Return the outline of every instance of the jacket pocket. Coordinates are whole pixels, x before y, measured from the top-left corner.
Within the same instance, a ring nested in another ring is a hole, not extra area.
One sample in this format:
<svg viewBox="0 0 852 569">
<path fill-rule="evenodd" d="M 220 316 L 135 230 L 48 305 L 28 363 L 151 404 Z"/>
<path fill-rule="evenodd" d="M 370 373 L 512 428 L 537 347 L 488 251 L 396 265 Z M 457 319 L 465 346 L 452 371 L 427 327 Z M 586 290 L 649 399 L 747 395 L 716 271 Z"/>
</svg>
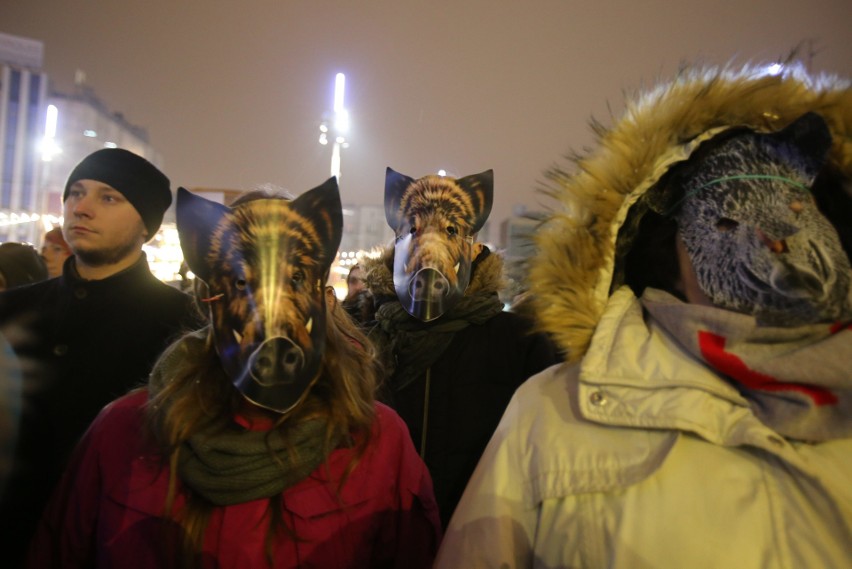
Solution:
<svg viewBox="0 0 852 569">
<path fill-rule="evenodd" d="M 369 485 L 350 480 L 338 494 L 337 484 L 309 479 L 284 493 L 283 506 L 291 521 L 301 559 L 311 560 L 312 566 L 369 567 L 373 544 L 382 525 L 382 519 L 387 514 L 377 490 Z"/>
</svg>

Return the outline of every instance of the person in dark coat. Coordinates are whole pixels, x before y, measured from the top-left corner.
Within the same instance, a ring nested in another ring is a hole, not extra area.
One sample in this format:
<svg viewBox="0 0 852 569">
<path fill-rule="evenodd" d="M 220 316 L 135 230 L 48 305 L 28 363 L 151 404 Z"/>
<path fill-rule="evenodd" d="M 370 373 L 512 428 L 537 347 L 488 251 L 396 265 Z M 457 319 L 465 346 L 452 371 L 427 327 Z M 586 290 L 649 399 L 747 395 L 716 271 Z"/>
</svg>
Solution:
<svg viewBox="0 0 852 569">
<path fill-rule="evenodd" d="M 24 375 L 21 421 L 12 470 L 0 503 L 0 531 L 4 544 L 4 567 L 18 566 L 39 516 L 78 439 L 105 404 L 145 381 L 158 355 L 178 333 L 201 325 L 191 297 L 162 283 L 150 272 L 142 245 L 155 235 L 172 200 L 169 179 L 147 160 L 123 149 L 102 149 L 86 157 L 70 174 L 64 192 L 64 237 L 74 254 L 65 261 L 62 276 L 0 294 L 0 327 L 19 359 Z"/>
<path fill-rule="evenodd" d="M 492 182 L 491 171 L 458 179 L 430 175 L 415 181 L 388 169 L 385 204 L 388 221 L 397 235 L 395 246 L 385 250 L 379 258 L 365 260 L 367 286 L 376 302 L 375 323 L 368 336 L 376 344 L 387 373 L 381 394 L 406 422 L 414 442 L 431 473 L 442 522 L 445 528 L 481 455 L 514 392 L 525 379 L 560 361 L 555 345 L 546 335 L 533 332 L 533 322 L 522 316 L 505 311 L 498 294 L 503 285 L 503 259 L 474 238 L 490 212 Z"/>
<path fill-rule="evenodd" d="M 0 292 L 10 289 L 48 279 L 48 272 L 45 262 L 31 245 L 23 243 L 8 242 L 0 244 Z"/>
</svg>

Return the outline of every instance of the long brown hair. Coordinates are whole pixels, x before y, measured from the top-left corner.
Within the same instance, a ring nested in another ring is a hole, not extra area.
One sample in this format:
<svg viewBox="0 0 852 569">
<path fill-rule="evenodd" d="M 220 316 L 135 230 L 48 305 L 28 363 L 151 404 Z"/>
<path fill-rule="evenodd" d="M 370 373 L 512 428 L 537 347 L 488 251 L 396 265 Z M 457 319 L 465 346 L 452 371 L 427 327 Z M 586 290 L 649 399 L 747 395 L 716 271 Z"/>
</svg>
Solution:
<svg viewBox="0 0 852 569">
<path fill-rule="evenodd" d="M 224 375 L 216 353 L 210 328 L 203 350 L 192 357 L 173 357 L 180 347 L 181 339 L 171 346 L 156 365 L 154 373 L 164 375 L 163 386 L 153 394 L 147 408 L 147 435 L 153 439 L 169 469 L 169 489 L 164 509 L 163 519 L 173 520 L 181 526 L 180 550 L 184 566 L 199 566 L 206 527 L 215 506 L 186 486 L 181 489 L 186 498 L 186 506 L 181 513 L 173 512 L 178 480 L 177 463 L 185 442 L 212 422 L 233 416 L 244 403 L 242 396 Z M 291 411 L 277 418 L 269 435 L 280 435 L 285 441 L 292 426 L 310 418 L 322 417 L 327 420 L 326 454 L 330 453 L 335 445 L 344 444 L 353 447 L 353 457 L 339 482 L 339 491 L 369 445 L 375 414 L 374 403 L 377 380 L 380 376 L 373 346 L 338 304 L 332 294 L 326 303 L 326 346 L 320 375 L 304 400 Z M 281 534 L 298 539 L 283 517 L 279 496 L 271 496 L 268 507 L 270 523 L 266 538 L 266 556 L 272 566 L 274 542 Z"/>
</svg>

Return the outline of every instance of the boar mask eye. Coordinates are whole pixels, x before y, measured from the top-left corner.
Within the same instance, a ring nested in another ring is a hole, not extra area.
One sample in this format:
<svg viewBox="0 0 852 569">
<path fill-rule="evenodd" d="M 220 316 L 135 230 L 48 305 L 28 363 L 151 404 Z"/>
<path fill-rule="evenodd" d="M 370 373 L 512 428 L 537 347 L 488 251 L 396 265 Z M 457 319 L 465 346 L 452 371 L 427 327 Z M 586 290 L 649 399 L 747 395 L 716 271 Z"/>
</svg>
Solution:
<svg viewBox="0 0 852 569">
<path fill-rule="evenodd" d="M 716 227 L 720 232 L 726 232 L 731 231 L 735 229 L 739 226 L 738 222 L 732 219 L 724 217 L 721 217 L 716 223 Z"/>
</svg>

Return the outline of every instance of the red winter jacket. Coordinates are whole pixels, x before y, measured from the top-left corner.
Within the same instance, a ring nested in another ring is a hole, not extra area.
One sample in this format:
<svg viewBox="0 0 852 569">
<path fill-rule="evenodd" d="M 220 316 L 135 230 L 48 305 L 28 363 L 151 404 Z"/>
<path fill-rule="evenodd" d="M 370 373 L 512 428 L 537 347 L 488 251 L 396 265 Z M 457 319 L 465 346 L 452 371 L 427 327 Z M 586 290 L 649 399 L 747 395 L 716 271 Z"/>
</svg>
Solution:
<svg viewBox="0 0 852 569">
<path fill-rule="evenodd" d="M 311 476 L 284 491 L 280 499 L 284 518 L 299 538 L 281 538 L 274 546 L 275 567 L 353 567 L 430 567 L 442 534 L 429 474 L 414 449 L 403 421 L 387 407 L 377 403 L 373 440 L 338 496 L 336 483 L 351 460 L 351 449 L 337 449 Z M 165 503 L 169 471 L 153 448 L 142 440 L 143 407 L 149 395 L 142 390 L 115 401 L 101 412 L 82 440 L 63 479 L 46 510 L 30 549 L 29 568 L 63 567 L 136 568 L 167 568 L 181 565 L 166 548 L 180 530 L 175 523 L 160 518 Z M 206 568 L 268 568 L 263 546 L 269 522 L 267 498 L 213 509 L 205 537 L 201 564 Z M 183 497 L 179 492 L 176 507 L 183 507 Z"/>
</svg>

